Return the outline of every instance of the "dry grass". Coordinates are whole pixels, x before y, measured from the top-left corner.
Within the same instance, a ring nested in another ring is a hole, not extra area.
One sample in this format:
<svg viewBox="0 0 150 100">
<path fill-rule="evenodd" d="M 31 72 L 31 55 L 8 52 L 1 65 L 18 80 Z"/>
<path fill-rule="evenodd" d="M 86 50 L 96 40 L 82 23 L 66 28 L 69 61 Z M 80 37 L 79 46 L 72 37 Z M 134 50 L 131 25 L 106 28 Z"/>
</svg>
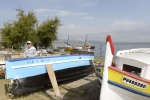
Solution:
<svg viewBox="0 0 150 100">
<path fill-rule="evenodd" d="M 96 77 L 92 74 L 91 75 L 93 76 L 90 76 L 90 75 L 81 79 L 76 80 L 65 83 L 59 86 L 60 91 L 62 98 L 62 100 L 98 100 L 99 96 L 100 89 L 100 85 Z M 16 96 L 12 98 L 8 98 L 10 97 L 6 96 L 4 86 L 5 82 L 4 77 L 0 77 L 0 100 L 56 100 L 56 97 L 52 88 L 43 89 L 39 91 L 32 93 L 24 95 Z"/>
<path fill-rule="evenodd" d="M 94 61 L 103 63 L 104 65 L 105 58 L 96 58 L 95 56 Z M 113 58 L 113 62 L 115 62 L 115 58 Z"/>
<path fill-rule="evenodd" d="M 104 58 L 99 58 L 95 57 L 94 60 L 94 61 L 104 63 Z"/>
<path fill-rule="evenodd" d="M 37 98 L 32 94 L 24 95 L 20 96 L 16 96 L 12 98 L 8 97 L 6 94 L 5 90 L 5 86 L 4 86 L 6 82 L 4 78 L 4 76 L 0 76 L 0 100 L 41 100 Z"/>
</svg>

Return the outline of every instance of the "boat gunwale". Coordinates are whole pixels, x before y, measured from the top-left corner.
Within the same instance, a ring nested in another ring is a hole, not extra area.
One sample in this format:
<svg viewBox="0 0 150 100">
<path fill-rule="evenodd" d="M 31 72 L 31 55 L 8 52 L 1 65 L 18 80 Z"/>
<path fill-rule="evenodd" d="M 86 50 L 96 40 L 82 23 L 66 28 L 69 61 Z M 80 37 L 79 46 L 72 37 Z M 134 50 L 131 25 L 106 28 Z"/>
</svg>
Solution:
<svg viewBox="0 0 150 100">
<path fill-rule="evenodd" d="M 136 75 L 129 74 L 129 73 L 122 70 L 115 68 L 117 67 L 109 66 L 108 68 L 116 71 L 120 73 L 124 74 L 128 76 L 136 79 L 150 84 L 150 80 L 136 76 Z"/>
<path fill-rule="evenodd" d="M 55 56 L 49 56 L 37 57 L 23 58 L 11 59 L 7 61 L 12 62 L 24 60 L 37 59 L 46 58 L 50 58 L 63 57 L 76 56 L 94 56 L 94 54 L 70 54 L 72 55 L 68 54 L 70 55 L 64 54 L 62 55 L 55 55 L 57 56 L 53 55 Z"/>
</svg>

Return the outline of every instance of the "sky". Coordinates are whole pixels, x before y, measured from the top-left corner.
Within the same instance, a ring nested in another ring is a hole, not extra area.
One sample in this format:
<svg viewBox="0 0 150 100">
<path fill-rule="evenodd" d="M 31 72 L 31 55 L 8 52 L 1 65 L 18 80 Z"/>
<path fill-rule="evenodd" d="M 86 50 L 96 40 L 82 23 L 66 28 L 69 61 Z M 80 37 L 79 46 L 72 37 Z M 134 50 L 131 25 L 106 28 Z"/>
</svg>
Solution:
<svg viewBox="0 0 150 100">
<path fill-rule="evenodd" d="M 55 17 L 56 16 L 60 19 L 62 26 L 59 28 L 58 33 L 58 38 L 61 40 L 66 40 L 69 34 L 70 40 L 74 40 L 78 38 L 85 40 L 87 33 L 88 35 L 88 40 L 105 41 L 105 39 L 107 35 L 111 35 L 114 41 L 119 42 L 150 42 L 150 0 L 0 0 L 0 28 L 2 28 L 4 23 L 4 22 L 16 20 L 16 15 L 17 13 L 15 9 L 21 8 L 22 9 L 27 13 L 29 11 L 34 11 L 36 15 L 36 16 L 40 23 L 45 20 L 49 18 L 50 19 Z"/>
</svg>

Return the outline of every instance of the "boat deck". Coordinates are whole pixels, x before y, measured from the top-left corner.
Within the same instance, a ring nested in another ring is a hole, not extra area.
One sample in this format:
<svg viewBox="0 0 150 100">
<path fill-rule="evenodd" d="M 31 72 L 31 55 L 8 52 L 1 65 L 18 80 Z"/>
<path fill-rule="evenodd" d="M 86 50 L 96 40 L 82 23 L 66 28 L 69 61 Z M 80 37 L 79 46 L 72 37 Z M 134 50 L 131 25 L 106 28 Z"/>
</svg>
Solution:
<svg viewBox="0 0 150 100">
<path fill-rule="evenodd" d="M 118 57 L 128 59 L 135 60 L 146 64 L 150 65 L 150 53 L 123 53 L 125 54 L 121 54 L 116 57 Z"/>
<path fill-rule="evenodd" d="M 139 48 L 135 49 L 123 50 L 117 52 L 116 57 L 127 59 L 134 60 L 145 64 L 150 65 L 150 58 L 149 60 L 150 56 L 150 48 Z"/>
</svg>

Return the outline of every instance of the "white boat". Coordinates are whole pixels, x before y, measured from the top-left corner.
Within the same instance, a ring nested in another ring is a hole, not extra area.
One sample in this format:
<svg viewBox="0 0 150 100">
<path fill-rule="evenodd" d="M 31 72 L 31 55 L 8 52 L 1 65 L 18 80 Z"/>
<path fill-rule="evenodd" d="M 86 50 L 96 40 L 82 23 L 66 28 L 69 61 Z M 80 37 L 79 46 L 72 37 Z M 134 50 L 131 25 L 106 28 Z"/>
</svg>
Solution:
<svg viewBox="0 0 150 100">
<path fill-rule="evenodd" d="M 96 74 L 101 83 L 101 89 L 100 96 L 99 100 L 150 100 L 150 48 L 142 48 L 127 50 L 118 51 L 116 55 L 116 61 L 115 66 L 112 66 L 112 61 L 114 53 L 114 45 L 110 36 L 107 36 L 106 41 L 107 42 L 106 49 L 105 60 L 104 67 L 99 67 L 99 69 L 95 67 Z"/>
<path fill-rule="evenodd" d="M 73 49 L 78 50 L 82 50 L 83 47 L 81 46 L 76 46 L 78 47 L 73 47 Z"/>
</svg>

